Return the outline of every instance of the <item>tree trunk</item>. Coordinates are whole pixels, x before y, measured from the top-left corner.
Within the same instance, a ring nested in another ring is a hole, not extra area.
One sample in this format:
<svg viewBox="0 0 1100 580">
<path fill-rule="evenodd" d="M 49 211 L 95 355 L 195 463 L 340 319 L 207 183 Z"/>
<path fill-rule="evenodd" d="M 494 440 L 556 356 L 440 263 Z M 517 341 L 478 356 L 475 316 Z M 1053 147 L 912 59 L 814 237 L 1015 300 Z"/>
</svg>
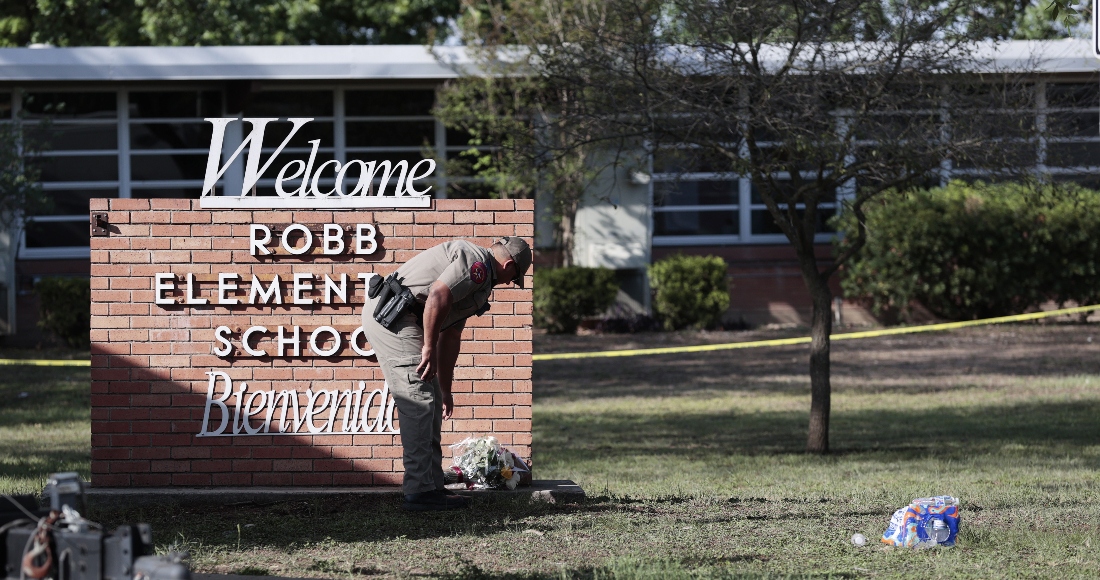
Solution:
<svg viewBox="0 0 1100 580">
<path fill-rule="evenodd" d="M 810 361 L 811 395 L 811 404 L 807 446 L 807 452 L 822 454 L 829 452 L 829 428 L 831 388 L 830 375 L 830 338 L 832 323 L 832 293 L 826 281 L 815 275 L 813 280 L 806 280 L 812 299 L 812 319 Z"/>
<path fill-rule="evenodd" d="M 560 222 L 561 254 L 562 267 L 569 267 L 573 265 L 573 258 L 572 254 L 573 240 L 572 221 L 568 215 L 563 215 Z"/>
<path fill-rule="evenodd" d="M 573 254 L 575 241 L 575 220 L 578 207 L 577 201 L 564 204 L 563 211 L 559 225 L 560 229 L 561 248 L 562 256 L 562 266 L 567 267 L 573 266 L 574 262 L 574 258 Z"/>
</svg>

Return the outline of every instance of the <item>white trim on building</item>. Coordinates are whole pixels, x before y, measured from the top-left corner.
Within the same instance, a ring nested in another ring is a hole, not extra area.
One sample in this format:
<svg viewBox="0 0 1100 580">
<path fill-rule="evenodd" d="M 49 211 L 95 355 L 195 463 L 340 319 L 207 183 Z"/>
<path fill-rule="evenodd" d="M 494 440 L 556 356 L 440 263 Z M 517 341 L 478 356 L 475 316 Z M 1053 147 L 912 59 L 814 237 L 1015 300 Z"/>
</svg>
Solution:
<svg viewBox="0 0 1100 580">
<path fill-rule="evenodd" d="M 104 81 L 123 82 L 146 81 L 260 80 L 442 80 L 457 77 L 456 68 L 472 64 L 463 47 L 437 47 L 430 50 L 420 45 L 368 46 L 308 46 L 127 47 L 31 48 L 0 48 L 0 80 L 12 82 L 55 81 Z"/>
</svg>

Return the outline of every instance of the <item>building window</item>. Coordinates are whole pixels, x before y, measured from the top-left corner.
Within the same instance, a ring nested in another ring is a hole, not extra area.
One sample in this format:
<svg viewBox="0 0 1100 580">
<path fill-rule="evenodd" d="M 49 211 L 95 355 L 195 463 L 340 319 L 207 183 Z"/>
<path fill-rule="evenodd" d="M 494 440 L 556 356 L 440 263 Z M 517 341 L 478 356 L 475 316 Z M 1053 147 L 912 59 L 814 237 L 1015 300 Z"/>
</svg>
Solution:
<svg viewBox="0 0 1100 580">
<path fill-rule="evenodd" d="M 667 173 L 654 175 L 653 240 L 654 246 L 697 245 L 716 245 L 750 243 L 784 243 L 787 239 L 773 219 L 751 180 L 746 178 L 730 179 L 728 175 L 717 173 L 694 172 L 687 175 Z M 837 212 L 836 192 L 818 206 L 817 229 L 820 241 L 827 241 L 833 230 L 828 222 Z M 796 206 L 796 211 L 802 212 L 802 206 Z M 781 184 L 788 180 L 780 179 Z"/>
<path fill-rule="evenodd" d="M 740 232 L 739 205 L 739 180 L 701 180 L 661 182 L 656 185 L 654 191 L 654 236 L 738 236 Z"/>
<path fill-rule="evenodd" d="M 130 197 L 153 198 L 171 197 L 198 198 L 202 188 L 211 136 L 211 125 L 203 118 L 222 116 L 221 93 L 217 91 L 129 91 L 128 96 L 129 179 Z"/>
<path fill-rule="evenodd" d="M 751 232 L 754 237 L 784 235 L 767 208 L 755 185 L 750 184 L 750 213 Z M 816 233 L 820 235 L 828 235 L 835 231 L 828 221 L 837 214 L 837 192 L 832 190 L 817 206 L 817 214 L 815 228 Z M 803 204 L 797 204 L 794 209 L 800 217 L 805 214 Z M 780 185 L 789 184 L 791 180 L 779 180 Z M 780 204 L 779 208 L 783 211 L 787 210 L 787 204 Z M 808 179 L 812 177 L 810 174 L 803 176 Z M 787 241 L 784 236 L 783 241 Z"/>
<path fill-rule="evenodd" d="M 1042 153 L 1045 169 L 1055 181 L 1063 182 L 1070 181 L 1094 188 L 1100 183 L 1100 91 L 1095 80 L 1088 83 L 1046 83 L 1045 106 L 1040 111 L 1050 135 L 1044 140 Z"/>
<path fill-rule="evenodd" d="M 79 258 L 88 256 L 88 199 L 95 197 L 118 197 L 120 190 L 120 147 L 118 129 L 118 100 L 116 91 L 49 91 L 30 90 L 16 93 L 15 106 L 8 112 L 21 122 L 25 138 L 40 143 L 44 150 L 36 161 L 40 164 L 42 188 L 54 203 L 53 215 L 33 217 L 23 232 L 19 253 L 20 258 Z"/>
<path fill-rule="evenodd" d="M 975 96 L 973 110 L 947 111 L 948 115 L 969 115 L 965 130 L 975 132 L 974 138 L 1011 143 L 1005 163 L 1050 182 L 1073 182 L 1092 189 L 1100 189 L 1100 93 L 1094 78 L 1085 82 L 1039 82 L 1024 95 L 1011 95 L 994 84 Z M 658 246 L 764 243 L 785 243 L 786 239 L 770 215 L 751 180 L 721 172 L 721 168 L 687 165 L 685 157 L 673 149 L 654 156 L 653 195 L 653 245 Z M 925 186 L 940 185 L 951 179 L 970 181 L 999 179 L 1003 177 L 980 167 L 989 161 L 984 159 L 944 160 L 940 175 Z M 839 191 L 818 206 L 817 226 L 818 240 L 825 243 L 834 233 L 828 222 L 841 208 L 838 200 L 851 192 Z M 1012 96 L 1027 99 L 1027 103 L 1010 102 L 1011 112 L 996 105 Z M 1019 105 L 1033 108 L 1033 113 L 1020 115 Z M 925 110 L 910 114 L 929 114 Z"/>
<path fill-rule="evenodd" d="M 406 161 L 410 168 L 425 158 L 436 159 L 442 143 L 438 142 L 437 122 L 430 112 L 436 99 L 434 89 L 361 89 L 344 91 L 344 118 L 347 159 L 359 159 L 364 161 L 387 160 L 394 162 Z M 436 173 L 430 175 L 439 178 L 442 169 L 437 162 Z M 380 185 L 382 179 L 376 178 L 372 187 Z M 349 178 L 358 176 L 353 170 L 348 172 Z"/>
</svg>

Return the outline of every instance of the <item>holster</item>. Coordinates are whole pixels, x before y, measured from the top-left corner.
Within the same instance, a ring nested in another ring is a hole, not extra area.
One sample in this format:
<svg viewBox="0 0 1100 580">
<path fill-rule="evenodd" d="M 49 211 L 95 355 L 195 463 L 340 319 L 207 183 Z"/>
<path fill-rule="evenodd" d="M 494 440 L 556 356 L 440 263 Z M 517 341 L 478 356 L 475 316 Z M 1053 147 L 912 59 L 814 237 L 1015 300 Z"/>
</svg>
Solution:
<svg viewBox="0 0 1100 580">
<path fill-rule="evenodd" d="M 376 305 L 373 315 L 374 320 L 387 329 L 391 329 L 397 320 L 410 311 L 417 313 L 419 305 L 410 290 L 402 284 L 402 280 L 394 272 L 383 280 L 377 276 L 371 279 L 367 295 L 372 298 L 377 298 Z"/>
</svg>

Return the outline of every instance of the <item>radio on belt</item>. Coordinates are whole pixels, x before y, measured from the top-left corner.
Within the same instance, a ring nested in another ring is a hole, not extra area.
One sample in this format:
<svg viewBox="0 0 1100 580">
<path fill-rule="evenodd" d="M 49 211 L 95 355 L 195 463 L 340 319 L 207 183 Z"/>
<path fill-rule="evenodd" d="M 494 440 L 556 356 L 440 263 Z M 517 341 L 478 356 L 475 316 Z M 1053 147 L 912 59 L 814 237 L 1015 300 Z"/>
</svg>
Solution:
<svg viewBox="0 0 1100 580">
<path fill-rule="evenodd" d="M 383 280 L 376 276 L 371 279 L 368 292 L 369 297 L 378 299 L 373 315 L 374 320 L 389 330 L 397 320 L 411 309 L 416 310 L 419 305 L 410 290 L 403 283 L 395 271 Z"/>
</svg>

